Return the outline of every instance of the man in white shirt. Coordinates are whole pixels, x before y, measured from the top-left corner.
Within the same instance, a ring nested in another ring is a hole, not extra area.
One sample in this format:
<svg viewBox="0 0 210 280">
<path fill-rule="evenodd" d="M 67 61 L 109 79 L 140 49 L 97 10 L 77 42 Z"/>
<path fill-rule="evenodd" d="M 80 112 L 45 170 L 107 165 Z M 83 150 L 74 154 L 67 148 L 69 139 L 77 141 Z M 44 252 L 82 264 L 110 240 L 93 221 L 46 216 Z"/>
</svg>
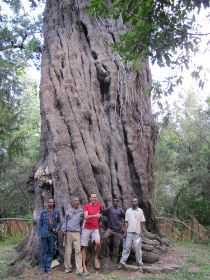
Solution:
<svg viewBox="0 0 210 280">
<path fill-rule="evenodd" d="M 138 202 L 137 198 L 132 198 L 131 203 L 131 208 L 127 209 L 125 216 L 125 231 L 124 238 L 126 238 L 125 243 L 123 247 L 122 257 L 121 258 L 120 263 L 118 266 L 119 270 L 125 264 L 130 254 L 131 249 L 132 245 L 133 245 L 135 252 L 136 261 L 139 266 L 143 266 L 142 259 L 142 240 L 141 236 L 142 232 L 142 223 L 145 222 L 145 218 L 142 209 L 138 207 Z"/>
</svg>

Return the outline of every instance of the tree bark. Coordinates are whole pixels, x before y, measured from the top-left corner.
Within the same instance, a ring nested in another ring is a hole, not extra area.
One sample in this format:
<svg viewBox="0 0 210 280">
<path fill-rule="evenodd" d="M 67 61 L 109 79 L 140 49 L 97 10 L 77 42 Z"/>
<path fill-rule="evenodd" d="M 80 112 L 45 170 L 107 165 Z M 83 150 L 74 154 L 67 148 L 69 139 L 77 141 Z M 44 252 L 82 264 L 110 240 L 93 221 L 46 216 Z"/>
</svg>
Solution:
<svg viewBox="0 0 210 280">
<path fill-rule="evenodd" d="M 37 257 L 37 224 L 40 212 L 49 197 L 54 197 L 57 207 L 60 211 L 62 219 L 73 195 L 79 196 L 83 203 L 88 201 L 89 193 L 96 193 L 101 203 L 105 206 L 109 206 L 114 196 L 119 197 L 124 209 L 130 208 L 130 200 L 134 195 L 138 198 L 145 214 L 147 222 L 147 229 L 154 232 L 158 230 L 153 207 L 153 163 L 155 155 L 155 146 L 157 131 L 151 112 L 150 98 L 144 94 L 151 84 L 151 76 L 148 61 L 142 61 L 142 73 L 131 71 L 129 67 L 124 65 L 120 56 L 112 51 L 109 45 L 119 39 L 119 34 L 126 30 L 121 21 L 105 20 L 88 13 L 88 1 L 60 0 L 47 0 L 44 17 L 44 50 L 42 56 L 40 96 L 41 104 L 41 117 L 42 121 L 41 134 L 40 159 L 36 166 L 34 191 L 35 195 L 35 206 L 33 216 L 34 228 L 23 251 L 30 257 Z"/>
</svg>

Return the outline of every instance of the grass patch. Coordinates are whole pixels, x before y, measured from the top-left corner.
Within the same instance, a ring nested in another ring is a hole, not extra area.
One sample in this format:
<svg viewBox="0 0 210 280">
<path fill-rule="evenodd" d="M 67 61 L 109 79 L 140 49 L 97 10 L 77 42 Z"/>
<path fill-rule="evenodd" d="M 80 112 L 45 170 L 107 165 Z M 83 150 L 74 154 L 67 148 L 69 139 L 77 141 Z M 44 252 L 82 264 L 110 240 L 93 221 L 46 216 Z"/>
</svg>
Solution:
<svg viewBox="0 0 210 280">
<path fill-rule="evenodd" d="M 210 242 L 209 240 L 204 242 L 200 243 L 189 241 L 185 241 L 181 240 L 183 241 L 178 241 L 174 242 L 174 245 L 179 247 L 192 248 L 198 248 L 207 249 L 205 248 L 210 247 Z"/>
<path fill-rule="evenodd" d="M 26 237 L 25 235 L 21 234 L 20 235 L 12 236 L 9 237 L 5 239 L 1 240 L 0 241 L 0 246 L 6 246 L 11 245 L 9 246 L 16 245 L 17 245 L 21 243 Z"/>
<path fill-rule="evenodd" d="M 17 253 L 15 249 L 15 245 L 16 246 L 25 239 L 25 236 L 23 235 L 20 235 L 16 236 L 10 237 L 4 240 L 0 241 L 0 279 L 8 278 L 11 275 L 12 271 L 11 266 L 10 268 L 9 263 L 17 257 Z"/>
</svg>

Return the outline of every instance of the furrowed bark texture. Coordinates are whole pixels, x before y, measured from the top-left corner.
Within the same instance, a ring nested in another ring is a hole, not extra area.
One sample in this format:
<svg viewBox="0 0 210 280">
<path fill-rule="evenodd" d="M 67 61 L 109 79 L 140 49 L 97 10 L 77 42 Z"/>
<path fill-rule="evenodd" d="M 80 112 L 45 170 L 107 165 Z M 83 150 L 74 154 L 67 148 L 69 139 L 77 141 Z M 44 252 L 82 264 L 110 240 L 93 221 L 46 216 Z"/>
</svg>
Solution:
<svg viewBox="0 0 210 280">
<path fill-rule="evenodd" d="M 44 49 L 42 57 L 41 84 L 40 92 L 42 125 L 41 138 L 40 159 L 37 164 L 35 176 L 35 208 L 33 216 L 34 224 L 34 230 L 30 236 L 25 250 L 31 251 L 33 255 L 37 249 L 34 245 L 37 239 L 36 235 L 37 223 L 41 209 L 49 197 L 53 196 L 63 218 L 64 212 L 73 196 L 79 196 L 83 203 L 87 201 L 90 193 L 96 193 L 101 203 L 105 206 L 109 206 L 114 196 L 119 197 L 124 209 L 130 208 L 130 200 L 134 195 L 139 199 L 147 220 L 147 230 L 157 230 L 155 217 L 153 209 L 153 164 L 155 153 L 156 127 L 152 119 L 150 100 L 145 94 L 151 82 L 150 68 L 147 61 L 142 63 L 142 73 L 132 72 L 123 64 L 119 55 L 112 52 L 110 44 L 119 39 L 119 33 L 125 31 L 121 21 L 103 20 L 96 16 L 89 15 L 86 1 L 60 0 L 47 0 L 44 21 Z"/>
</svg>

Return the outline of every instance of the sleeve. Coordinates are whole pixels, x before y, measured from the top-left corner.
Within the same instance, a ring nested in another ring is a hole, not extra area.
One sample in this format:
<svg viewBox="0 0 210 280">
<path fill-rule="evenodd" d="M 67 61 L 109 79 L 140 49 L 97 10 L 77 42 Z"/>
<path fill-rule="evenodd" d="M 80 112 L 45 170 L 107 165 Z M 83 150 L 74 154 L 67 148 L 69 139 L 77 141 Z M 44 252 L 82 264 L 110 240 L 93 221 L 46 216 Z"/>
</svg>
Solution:
<svg viewBox="0 0 210 280">
<path fill-rule="evenodd" d="M 125 222 L 128 222 L 129 216 L 128 218 L 129 214 L 128 209 L 125 214 Z"/>
<path fill-rule="evenodd" d="M 84 210 L 82 208 L 80 216 L 82 220 L 83 218 L 84 220 Z"/>
<path fill-rule="evenodd" d="M 42 215 L 43 217 L 42 213 L 42 211 L 39 218 L 38 227 L 38 236 L 41 237 L 41 233 L 42 223 Z"/>
<path fill-rule="evenodd" d="M 84 222 L 84 214 L 83 209 L 80 215 L 80 228 L 82 229 Z"/>
<path fill-rule="evenodd" d="M 63 221 L 62 230 L 65 231 L 66 231 L 67 227 L 67 221 L 68 213 L 68 209 L 65 214 L 64 223 Z"/>
</svg>

